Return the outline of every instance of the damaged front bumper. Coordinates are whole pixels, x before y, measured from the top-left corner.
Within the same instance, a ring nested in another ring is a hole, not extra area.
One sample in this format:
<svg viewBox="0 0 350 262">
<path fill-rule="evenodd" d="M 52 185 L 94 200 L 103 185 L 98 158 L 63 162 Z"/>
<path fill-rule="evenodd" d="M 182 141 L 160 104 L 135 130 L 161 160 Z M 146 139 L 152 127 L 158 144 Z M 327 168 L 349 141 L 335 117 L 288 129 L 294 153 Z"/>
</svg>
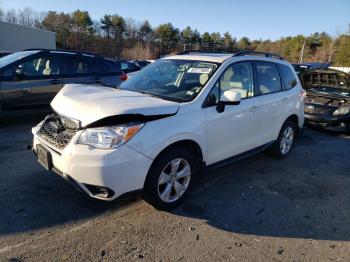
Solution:
<svg viewBox="0 0 350 262">
<path fill-rule="evenodd" d="M 39 161 L 46 169 L 54 172 L 69 182 L 78 189 L 91 197 L 103 200 L 112 200 L 123 197 L 126 194 L 137 191 L 143 188 L 145 179 L 148 171 L 153 161 L 125 145 L 113 150 L 105 150 L 97 149 L 84 145 L 75 144 L 76 135 L 63 149 L 55 147 L 41 136 L 39 131 L 41 127 L 40 124 L 33 128 L 32 132 L 34 136 L 32 146 L 28 146 L 34 153 Z"/>
</svg>

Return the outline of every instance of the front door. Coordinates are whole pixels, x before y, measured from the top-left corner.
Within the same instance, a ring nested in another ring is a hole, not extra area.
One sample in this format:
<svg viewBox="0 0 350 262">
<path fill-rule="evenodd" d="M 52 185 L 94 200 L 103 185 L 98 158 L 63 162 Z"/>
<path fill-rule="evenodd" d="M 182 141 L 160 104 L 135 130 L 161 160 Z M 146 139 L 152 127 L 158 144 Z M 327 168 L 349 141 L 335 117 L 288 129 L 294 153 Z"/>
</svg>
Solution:
<svg viewBox="0 0 350 262">
<path fill-rule="evenodd" d="M 254 96 L 253 68 L 250 62 L 239 62 L 229 66 L 221 76 L 211 91 L 207 99 L 206 105 L 207 123 L 207 164 L 212 164 L 229 158 L 254 148 L 260 146 L 259 142 L 256 138 L 259 127 L 256 115 L 257 109 L 256 105 L 259 98 Z M 224 111 L 219 113 L 216 108 L 217 103 L 219 100 L 220 94 L 229 89 L 233 89 L 240 92 L 242 99 L 239 105 L 226 105 Z"/>
<path fill-rule="evenodd" d="M 25 61 L 20 62 L 9 68 L 3 72 L 1 81 L 2 99 L 2 104 L 3 110 L 12 110 L 48 108 L 51 101 L 62 86 L 62 81 L 59 76 L 60 67 L 58 62 L 54 56 L 38 56 Z M 16 71 L 22 73 L 17 75 Z"/>
</svg>

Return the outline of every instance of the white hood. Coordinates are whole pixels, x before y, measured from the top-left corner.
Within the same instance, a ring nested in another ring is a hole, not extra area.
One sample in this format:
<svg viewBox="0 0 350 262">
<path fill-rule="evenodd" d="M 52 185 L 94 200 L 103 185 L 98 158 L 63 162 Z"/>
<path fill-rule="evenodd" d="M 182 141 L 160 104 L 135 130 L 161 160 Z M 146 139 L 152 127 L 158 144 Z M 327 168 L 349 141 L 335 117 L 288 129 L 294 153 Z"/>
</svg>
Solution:
<svg viewBox="0 0 350 262">
<path fill-rule="evenodd" d="M 171 114 L 175 114 L 179 107 L 178 103 L 160 99 L 136 92 L 110 88 L 102 86 L 94 85 L 71 84 L 64 86 L 51 103 L 51 107 L 59 114 L 81 121 L 82 128 L 96 121 L 106 117 L 127 114 L 140 114 L 145 116 L 149 116 Z"/>
</svg>

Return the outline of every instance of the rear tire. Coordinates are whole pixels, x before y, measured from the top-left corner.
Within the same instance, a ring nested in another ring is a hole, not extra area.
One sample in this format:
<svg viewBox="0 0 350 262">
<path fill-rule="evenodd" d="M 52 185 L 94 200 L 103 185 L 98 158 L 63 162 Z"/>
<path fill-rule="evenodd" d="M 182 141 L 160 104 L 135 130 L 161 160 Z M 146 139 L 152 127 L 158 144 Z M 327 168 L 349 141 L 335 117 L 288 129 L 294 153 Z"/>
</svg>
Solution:
<svg viewBox="0 0 350 262">
<path fill-rule="evenodd" d="M 146 179 L 143 196 L 143 199 L 158 210 L 169 210 L 176 207 L 182 203 L 189 194 L 194 183 L 195 178 L 197 175 L 198 169 L 195 158 L 192 153 L 182 147 L 176 147 L 163 152 L 153 163 Z"/>
<path fill-rule="evenodd" d="M 276 157 L 280 159 L 286 158 L 290 153 L 293 147 L 297 132 L 297 128 L 295 123 L 293 121 L 289 120 L 285 122 L 280 131 L 278 138 L 271 148 L 271 153 Z"/>
</svg>

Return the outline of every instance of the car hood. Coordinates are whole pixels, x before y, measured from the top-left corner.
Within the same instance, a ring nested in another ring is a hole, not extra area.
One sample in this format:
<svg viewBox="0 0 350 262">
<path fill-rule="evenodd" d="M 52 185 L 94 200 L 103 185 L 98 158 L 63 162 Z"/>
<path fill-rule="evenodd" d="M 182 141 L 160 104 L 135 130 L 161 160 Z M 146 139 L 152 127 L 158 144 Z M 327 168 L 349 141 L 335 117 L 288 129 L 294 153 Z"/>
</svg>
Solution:
<svg viewBox="0 0 350 262">
<path fill-rule="evenodd" d="M 80 121 L 82 127 L 84 127 L 102 119 L 109 117 L 123 115 L 161 116 L 166 115 L 176 114 L 179 108 L 179 103 L 169 101 L 149 96 L 149 95 L 136 92 L 111 88 L 102 86 L 94 85 L 71 84 L 69 85 L 65 85 L 52 101 L 51 106 L 56 113 Z"/>
</svg>

